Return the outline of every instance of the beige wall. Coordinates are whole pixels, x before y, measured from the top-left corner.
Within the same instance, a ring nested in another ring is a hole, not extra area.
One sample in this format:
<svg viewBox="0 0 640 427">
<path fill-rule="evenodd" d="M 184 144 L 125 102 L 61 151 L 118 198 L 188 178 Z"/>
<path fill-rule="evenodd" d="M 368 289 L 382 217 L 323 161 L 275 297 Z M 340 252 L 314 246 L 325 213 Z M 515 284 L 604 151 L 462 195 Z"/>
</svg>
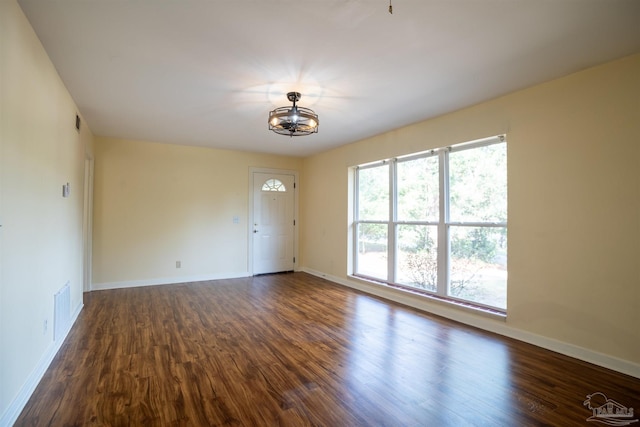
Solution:
<svg viewBox="0 0 640 427">
<path fill-rule="evenodd" d="M 82 259 L 83 178 L 85 151 L 91 151 L 92 134 L 85 125 L 79 134 L 75 128 L 76 106 L 15 0 L 1 0 L 0 5 L 0 225 L 0 355 L 0 425 L 10 419 L 16 402 L 28 397 L 30 388 L 53 356 L 55 348 L 53 341 L 53 295 L 68 281 L 71 287 L 71 310 L 76 313 L 82 305 Z M 71 191 L 70 198 L 62 198 L 62 185 L 69 182 Z"/>
<path fill-rule="evenodd" d="M 296 158 L 185 146 L 103 138 L 96 138 L 96 148 L 94 195 L 93 287 L 95 289 L 244 276 L 248 275 L 249 167 L 298 170 L 302 161 Z M 176 268 L 176 261 L 181 261 L 181 268 Z M 238 223 L 233 222 L 234 217 L 238 217 Z"/>
<path fill-rule="evenodd" d="M 440 305 L 419 303 L 404 294 L 385 292 L 408 303 L 538 343 L 594 361 L 603 360 L 640 376 L 640 261 L 640 54 L 515 93 L 466 109 L 304 159 L 302 178 L 306 184 L 301 196 L 301 263 L 305 269 L 369 291 L 381 292 L 348 277 L 348 168 L 354 165 L 503 133 L 508 137 L 508 197 L 509 249 L 508 316 L 506 322 L 444 309 Z"/>
</svg>

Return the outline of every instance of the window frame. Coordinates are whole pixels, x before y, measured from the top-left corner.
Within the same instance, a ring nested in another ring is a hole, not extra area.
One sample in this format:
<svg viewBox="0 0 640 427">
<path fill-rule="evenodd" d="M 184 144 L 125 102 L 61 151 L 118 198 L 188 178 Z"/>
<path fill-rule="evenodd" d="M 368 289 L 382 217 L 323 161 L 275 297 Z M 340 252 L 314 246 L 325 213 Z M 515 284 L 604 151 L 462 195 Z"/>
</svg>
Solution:
<svg viewBox="0 0 640 427">
<path fill-rule="evenodd" d="M 496 144 L 507 144 L 506 134 L 495 136 L 430 150 L 405 156 L 376 161 L 354 167 L 353 191 L 352 264 L 352 276 L 381 283 L 444 300 L 507 314 L 505 308 L 489 305 L 458 297 L 449 294 L 451 255 L 451 227 L 458 227 L 502 228 L 508 234 L 508 219 L 504 221 L 450 221 L 450 186 L 449 155 L 456 152 L 475 149 Z M 439 203 L 438 221 L 414 221 L 398 220 L 398 196 L 397 191 L 398 163 L 434 156 L 438 157 Z M 420 289 L 407 285 L 397 283 L 398 261 L 398 243 L 397 239 L 398 229 L 400 225 L 437 226 L 437 282 L 436 291 Z M 359 219 L 360 187 L 360 171 L 388 165 L 389 183 L 388 193 L 389 205 L 387 219 L 363 220 Z M 372 224 L 387 225 L 387 253 L 386 278 L 376 277 L 359 272 L 359 238 L 360 227 L 364 224 Z"/>
</svg>

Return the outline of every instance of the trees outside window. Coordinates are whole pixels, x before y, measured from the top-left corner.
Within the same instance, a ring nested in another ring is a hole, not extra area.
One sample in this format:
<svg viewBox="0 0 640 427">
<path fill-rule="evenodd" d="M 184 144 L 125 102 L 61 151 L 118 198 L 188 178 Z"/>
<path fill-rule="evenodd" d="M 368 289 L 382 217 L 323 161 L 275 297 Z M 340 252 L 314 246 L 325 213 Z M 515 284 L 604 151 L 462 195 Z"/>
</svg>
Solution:
<svg viewBox="0 0 640 427">
<path fill-rule="evenodd" d="M 507 145 L 503 136 L 499 136 L 360 167 L 356 168 L 355 217 L 354 274 L 423 292 L 471 303 L 506 311 L 507 270 Z"/>
</svg>

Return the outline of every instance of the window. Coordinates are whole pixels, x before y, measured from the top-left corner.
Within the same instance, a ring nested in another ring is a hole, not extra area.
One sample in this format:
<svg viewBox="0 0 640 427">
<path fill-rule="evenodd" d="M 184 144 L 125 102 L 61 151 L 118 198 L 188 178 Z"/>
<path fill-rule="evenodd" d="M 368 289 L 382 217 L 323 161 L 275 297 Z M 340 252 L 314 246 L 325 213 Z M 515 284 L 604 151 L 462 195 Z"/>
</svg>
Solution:
<svg viewBox="0 0 640 427">
<path fill-rule="evenodd" d="M 354 248 L 354 275 L 453 300 L 457 300 L 483 307 L 506 311 L 507 270 L 507 146 L 504 135 L 435 150 L 407 157 L 388 160 L 357 167 L 355 177 Z"/>
<path fill-rule="evenodd" d="M 269 179 L 264 182 L 264 183 L 261 190 L 263 191 L 276 192 L 286 192 L 286 188 L 285 186 L 280 180 L 276 179 Z"/>
</svg>

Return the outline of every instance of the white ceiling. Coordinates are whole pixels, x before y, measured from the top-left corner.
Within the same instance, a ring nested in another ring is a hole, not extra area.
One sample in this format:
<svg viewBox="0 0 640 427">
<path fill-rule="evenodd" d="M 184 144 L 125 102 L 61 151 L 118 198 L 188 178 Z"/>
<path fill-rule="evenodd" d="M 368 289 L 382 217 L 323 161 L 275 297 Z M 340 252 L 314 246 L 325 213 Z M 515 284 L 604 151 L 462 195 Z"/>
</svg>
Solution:
<svg viewBox="0 0 640 427">
<path fill-rule="evenodd" d="M 393 0 L 393 14 L 389 14 L 386 0 L 18 0 L 92 131 L 95 135 L 242 150 L 305 156 L 429 118 L 640 51 L 640 0 Z M 290 105 L 285 93 L 295 90 L 303 93 L 299 105 L 314 109 L 320 118 L 319 134 L 291 138 L 268 132 L 267 113 L 275 107 Z"/>
</svg>

